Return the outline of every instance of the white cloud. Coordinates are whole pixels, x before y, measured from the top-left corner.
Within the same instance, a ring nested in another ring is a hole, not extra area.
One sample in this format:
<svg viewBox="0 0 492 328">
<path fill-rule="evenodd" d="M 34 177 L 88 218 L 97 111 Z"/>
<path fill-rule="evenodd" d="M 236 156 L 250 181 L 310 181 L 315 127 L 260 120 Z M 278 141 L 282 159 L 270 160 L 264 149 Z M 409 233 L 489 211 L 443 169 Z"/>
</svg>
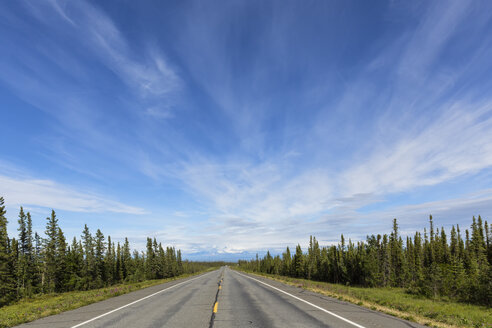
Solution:
<svg viewBox="0 0 492 328">
<path fill-rule="evenodd" d="M 15 177 L 0 175 L 0 195 L 5 198 L 6 203 L 9 207 L 16 206 L 35 206 L 77 212 L 97 212 L 101 213 L 108 212 L 134 214 L 138 215 L 147 214 L 144 209 L 127 205 L 120 202 L 109 199 L 93 193 L 86 193 L 79 191 L 74 188 L 49 180 Z"/>
<path fill-rule="evenodd" d="M 84 1 L 70 2 L 63 8 L 57 2 L 52 1 L 53 8 L 64 18 L 76 26 L 77 31 L 74 35 L 83 43 L 89 43 L 89 49 L 99 55 L 100 59 L 104 63 L 120 77 L 122 81 L 132 88 L 136 87 L 143 98 L 156 97 L 162 101 L 180 90 L 181 81 L 177 74 L 164 57 L 156 48 L 150 48 L 143 56 L 132 49 L 112 20 L 102 11 Z"/>
<path fill-rule="evenodd" d="M 100 65 L 111 71 L 128 88 L 120 93 L 132 95 L 137 108 L 142 108 L 142 118 L 147 117 L 146 108 L 164 108 L 170 113 L 178 101 L 183 82 L 164 54 L 151 40 L 143 40 L 144 45 L 139 47 L 129 43 L 112 19 L 102 10 L 85 1 L 67 2 L 54 0 L 47 2 L 21 2 L 26 8 L 25 12 L 35 18 L 27 24 L 17 17 L 18 21 L 8 27 L 14 32 L 32 34 L 32 29 L 38 28 L 41 32 L 31 44 L 18 43 L 14 40 L 7 40 L 11 54 L 0 59 L 0 66 L 3 71 L 0 77 L 19 97 L 42 110 L 51 114 L 67 124 L 80 126 L 80 115 L 85 121 L 101 115 L 101 108 L 95 108 L 93 98 L 102 96 L 97 93 L 103 73 L 94 74 L 94 68 Z M 12 60 L 13 54 L 18 58 L 18 62 Z"/>
<path fill-rule="evenodd" d="M 256 164 L 248 163 L 221 164 L 209 162 L 180 164 L 178 169 L 171 173 L 185 184 L 185 188 L 192 194 L 204 200 L 205 203 L 212 204 L 213 210 L 220 216 L 241 217 L 250 218 L 256 221 L 274 221 L 289 217 L 297 217 L 317 213 L 323 210 L 332 192 L 328 175 L 321 170 L 307 171 L 293 177 L 288 167 L 277 164 L 269 163 Z"/>
<path fill-rule="evenodd" d="M 295 247 L 299 242 L 304 249 L 309 244 L 309 235 L 314 235 L 322 245 L 331 245 L 339 243 L 341 234 L 353 241 L 365 240 L 367 235 L 391 232 L 393 218 L 397 217 L 400 227 L 400 231 L 403 236 L 412 235 L 417 231 L 421 231 L 428 226 L 428 219 L 429 213 L 433 215 L 436 227 L 443 227 L 449 232 L 452 224 L 459 224 L 463 232 L 471 223 L 471 217 L 481 214 L 484 219 L 489 219 L 492 212 L 492 190 L 488 189 L 454 198 L 393 207 L 368 213 L 358 213 L 355 208 L 344 208 L 340 211 L 324 215 L 315 220 L 284 219 L 277 222 L 259 221 L 252 218 L 230 217 L 225 216 L 212 218 L 199 222 L 183 221 L 181 215 L 177 215 L 175 224 L 160 231 L 146 231 L 130 234 L 136 241 L 143 240 L 148 236 L 154 236 L 170 245 L 174 245 L 183 250 L 185 257 L 189 255 L 195 258 L 202 256 L 212 255 L 217 258 L 227 258 L 226 254 L 235 254 L 239 257 L 244 258 L 252 257 L 254 252 L 270 250 L 276 253 L 284 251 L 286 246 Z M 144 250 L 145 242 L 139 244 Z M 360 198 L 367 198 L 367 195 L 361 195 Z M 129 233 L 125 232 L 122 236 Z"/>
<path fill-rule="evenodd" d="M 398 69 L 398 73 L 404 75 L 406 80 L 410 79 L 413 82 L 422 82 L 428 78 L 430 71 L 429 66 L 438 58 L 444 47 L 459 27 L 463 19 L 470 13 L 470 9 L 473 5 L 473 1 L 464 0 L 450 2 L 446 6 L 436 3 L 430 4 L 430 8 L 426 8 L 426 12 L 424 13 L 419 25 L 414 32 L 406 46 L 405 52 L 401 58 Z"/>
<path fill-rule="evenodd" d="M 476 208 L 490 212 L 490 194 L 474 198 L 468 195 L 455 199 L 400 207 L 368 214 L 357 212 L 362 206 L 383 202 L 387 196 L 421 187 L 432 187 L 466 175 L 472 175 L 492 167 L 492 106 L 488 94 L 473 98 L 466 87 L 458 92 L 453 87 L 473 64 L 472 59 L 481 52 L 473 48 L 462 66 L 442 69 L 435 63 L 469 13 L 469 2 L 458 1 L 446 7 L 434 5 L 420 17 L 421 21 L 416 30 L 406 31 L 392 44 L 383 44 L 380 55 L 351 78 L 341 76 L 345 88 L 339 98 L 327 101 L 325 97 L 335 85 L 316 86 L 316 102 L 311 99 L 310 106 L 321 104 L 313 120 L 301 125 L 297 122 L 303 109 L 310 116 L 302 101 L 290 105 L 296 114 L 274 133 L 281 141 L 268 139 L 269 119 L 279 114 L 271 99 L 279 96 L 269 84 L 276 83 L 270 76 L 294 71 L 302 52 L 288 53 L 292 13 L 275 12 L 280 23 L 256 37 L 260 51 L 243 64 L 247 69 L 240 71 L 231 57 L 230 28 L 241 11 L 233 5 L 223 12 L 214 10 L 204 14 L 201 4 L 186 13 L 182 30 L 176 36 L 176 48 L 193 79 L 223 112 L 226 124 L 230 124 L 238 149 L 215 157 L 208 148 L 202 149 L 192 140 L 169 127 L 164 135 L 150 135 L 147 141 L 129 150 L 123 138 L 114 141 L 109 131 L 96 132 L 91 122 L 81 123 L 92 111 L 70 97 L 71 92 L 56 94 L 57 86 L 66 83 L 46 74 L 46 84 L 41 84 L 36 76 L 28 76 L 31 70 L 40 76 L 44 73 L 28 60 L 21 60 L 30 70 L 12 71 L 2 79 L 35 104 L 82 127 L 88 133 L 79 133 L 79 141 L 118 155 L 127 154 L 143 173 L 160 182 L 179 186 L 206 208 L 203 223 L 184 209 L 171 214 L 179 224 L 158 233 L 189 252 L 207 249 L 213 240 L 218 253 L 231 253 L 300 242 L 310 234 L 315 234 L 327 241 L 336 241 L 340 232 L 352 231 L 354 238 L 389 227 L 392 216 L 414 223 L 432 213 L 458 219 L 468 218 Z M 65 24 L 54 24 L 53 16 L 46 14 L 46 7 L 29 4 L 38 19 L 58 30 L 62 26 L 101 63 L 115 74 L 138 97 L 143 117 L 165 119 L 174 117 L 173 104 L 183 85 L 177 71 L 157 48 L 136 49 L 129 43 L 109 16 L 97 7 L 84 2 L 54 2 L 51 9 Z M 6 176 L 0 176 L 0 192 L 4 192 L 9 203 L 53 207 L 85 212 L 107 211 L 143 214 L 144 210 L 132 207 L 50 181 Z M 74 69 L 77 59 L 66 60 L 65 51 L 50 51 L 54 60 L 61 58 L 59 66 L 77 75 L 85 69 Z M 298 70 L 301 81 L 299 93 L 313 94 L 302 89 L 304 82 L 320 83 L 317 76 L 325 74 L 313 68 L 314 75 L 307 74 L 304 66 Z M 385 74 L 380 84 L 376 84 L 375 72 Z M 82 108 L 80 113 L 64 113 L 64 106 L 74 111 Z M 331 165 L 337 158 L 343 158 L 343 165 Z M 346 149 L 341 149 L 346 137 L 351 137 Z M 173 144 L 163 151 L 158 147 Z M 447 104 L 439 98 L 446 94 Z M 263 61 L 265 53 L 272 61 Z M 384 84 L 386 78 L 395 82 Z M 337 152 L 329 147 L 336 144 Z"/>
<path fill-rule="evenodd" d="M 390 208 L 363 214 L 357 210 L 367 205 L 384 202 L 386 197 L 420 187 L 433 187 L 465 175 L 472 175 L 492 167 L 492 105 L 488 103 L 478 104 L 457 103 L 441 109 L 442 115 L 426 125 L 403 132 L 386 145 L 372 149 L 369 153 L 364 152 L 363 157 L 339 172 L 334 172 L 321 166 L 300 168 L 287 161 L 285 156 L 280 156 L 282 160 L 272 158 L 268 161 L 256 163 L 241 161 L 219 162 L 202 158 L 186 163 L 180 163 L 175 170 L 166 170 L 166 174 L 181 181 L 184 189 L 209 208 L 208 217 L 199 227 L 186 226 L 183 231 L 192 231 L 193 246 L 184 248 L 187 253 L 203 251 L 214 239 L 217 252 L 227 253 L 230 249 L 239 252 L 270 248 L 307 241 L 310 234 L 318 236 L 325 243 L 337 243 L 340 233 L 357 240 L 364 239 L 365 235 L 390 230 L 392 217 L 397 217 L 404 228 L 411 232 L 422 229 L 426 224 L 429 213 L 442 220 L 437 224 L 461 223 L 468 224 L 472 215 L 492 213 L 490 190 L 479 194 L 464 195 L 458 198 Z M 192 240 L 177 231 L 177 243 L 185 245 Z"/>
<path fill-rule="evenodd" d="M 150 144 L 155 136 L 145 138 L 150 126 L 157 119 L 163 120 L 172 118 L 182 90 L 182 80 L 163 52 L 148 39 L 141 40 L 144 45 L 139 47 L 129 41 L 116 24 L 102 9 L 85 1 L 61 1 L 39 2 L 23 1 L 26 10 L 14 11 L 4 10 L 10 19 L 8 29 L 12 37 L 4 40 L 6 50 L 0 58 L 0 80 L 11 93 L 49 115 L 46 119 L 50 125 L 48 131 L 36 135 L 35 141 L 49 160 L 57 159 L 57 165 L 62 165 L 88 175 L 99 175 L 100 179 L 110 179 L 109 174 L 100 173 L 111 162 L 116 168 L 136 166 L 134 154 Z M 82 163 L 88 160 L 97 161 L 110 158 L 102 165 L 96 165 L 100 170 L 86 169 L 90 166 Z M 33 38 L 14 38 L 15 35 L 25 35 Z M 108 88 L 115 93 L 109 96 Z M 89 153 L 97 155 L 93 156 L 81 155 Z"/>
<path fill-rule="evenodd" d="M 455 67 L 441 66 L 437 59 L 463 29 L 481 29 L 473 22 L 462 23 L 470 18 L 470 2 L 462 1 L 445 7 L 433 5 L 418 17 L 421 23 L 396 37 L 381 43 L 381 52 L 364 68 L 343 81 L 345 88 L 339 98 L 326 99 L 324 93 L 334 97 L 329 91 L 336 85 L 317 86 L 321 105 L 313 128 L 302 129 L 298 123 L 285 122 L 282 142 L 265 145 L 266 117 L 270 108 L 269 93 L 258 92 L 258 84 L 268 91 L 267 79 L 257 79 L 262 71 L 271 72 L 272 66 L 253 65 L 245 78 L 237 73 L 227 55 L 227 27 L 236 11 L 227 8 L 224 18 L 218 12 L 206 13 L 213 18 L 206 28 L 198 30 L 194 18 L 209 17 L 193 11 L 184 27 L 185 40 L 190 41 L 184 47 L 184 57 L 196 79 L 231 119 L 231 123 L 242 142 L 236 154 L 221 157 L 191 156 L 189 161 L 164 168 L 149 160 L 144 167 L 153 178 L 171 177 L 182 182 L 182 188 L 209 208 L 209 224 L 221 232 L 207 238 L 220 239 L 217 249 L 251 250 L 259 246 L 276 245 L 301 241 L 300 236 L 312 233 L 336 242 L 340 232 L 351 231 L 355 237 L 391 228 L 391 219 L 395 216 L 414 223 L 420 218 L 424 224 L 429 213 L 446 216 L 445 220 L 468 220 L 479 208 L 490 214 L 492 207 L 484 205 L 491 197 L 474 201 L 466 194 L 460 198 L 391 209 L 368 214 L 357 212 L 362 207 L 384 201 L 389 196 L 423 187 L 427 190 L 463 176 L 470 176 L 492 168 L 492 104 L 487 92 L 476 97 L 477 89 L 468 87 L 472 82 L 466 79 L 467 70 L 478 67 L 484 54 L 480 47 L 470 48 L 462 64 Z M 207 244 L 198 233 L 194 247 L 199 248 Z M 293 157 L 279 155 L 276 146 L 286 153 L 298 154 Z M 337 156 L 343 159 L 343 165 L 331 165 Z M 255 156 L 236 156 L 239 152 L 249 154 L 251 148 Z M 297 129 L 296 140 L 285 140 Z M 301 102 L 297 106 L 297 113 L 306 110 Z M 298 148 L 286 149 L 285 145 L 302 145 Z M 331 152 L 330 145 L 335 145 L 339 152 Z M 280 50 L 267 47 L 261 51 Z"/>
<path fill-rule="evenodd" d="M 360 163 L 349 169 L 343 174 L 339 185 L 346 194 L 367 193 L 385 194 L 409 190 L 414 187 L 435 185 L 462 175 L 475 173 L 492 166 L 492 103 L 470 104 L 457 103 L 442 111 L 442 115 L 419 131 L 415 131 L 415 127 L 409 127 L 409 131 L 403 131 L 397 140 L 389 141 L 384 146 L 374 150 Z"/>
<path fill-rule="evenodd" d="M 467 104 L 457 103 L 442 111 L 443 115 L 420 129 L 410 128 L 382 146 L 374 148 L 370 152 L 358 155 L 359 159 L 345 169 L 337 172 L 322 167 L 322 163 L 318 163 L 318 168 L 310 166 L 303 168 L 296 167 L 285 161 L 272 158 L 264 162 L 254 163 L 242 161 L 222 162 L 202 159 L 179 164 L 174 171 L 168 170 L 166 173 L 182 181 L 186 190 L 212 206 L 218 215 L 234 216 L 262 221 L 272 221 L 295 217 L 312 218 L 326 211 L 347 206 L 361 206 L 380 201 L 386 195 L 410 190 L 415 187 L 434 186 L 464 175 L 477 173 L 492 166 L 492 104 Z"/>
</svg>

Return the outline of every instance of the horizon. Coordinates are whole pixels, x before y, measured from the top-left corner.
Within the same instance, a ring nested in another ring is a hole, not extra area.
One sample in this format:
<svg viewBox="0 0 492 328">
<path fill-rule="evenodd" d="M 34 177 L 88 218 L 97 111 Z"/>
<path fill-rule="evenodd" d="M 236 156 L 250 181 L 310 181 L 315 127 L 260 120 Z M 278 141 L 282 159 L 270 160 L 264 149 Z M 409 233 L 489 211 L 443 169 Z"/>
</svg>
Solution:
<svg viewBox="0 0 492 328">
<path fill-rule="evenodd" d="M 3 146 L 0 155 L 0 195 L 6 199 L 9 236 L 17 236 L 17 216 L 21 205 L 33 215 L 33 230 L 43 235 L 46 218 L 54 208 L 67 239 L 79 238 L 85 223 L 93 234 L 98 229 L 120 242 L 127 236 L 133 249 L 144 250 L 147 236 L 182 250 L 184 259 L 249 259 L 268 250 L 274 253 L 299 244 L 305 249 L 312 234 L 322 246 L 338 244 L 341 233 L 353 241 L 364 241 L 367 235 L 391 232 L 393 218 L 397 218 L 403 237 L 425 229 L 431 213 L 436 226 L 449 232 L 452 224 L 468 228 L 474 215 L 490 221 L 492 206 L 492 82 L 492 3 L 454 0 L 445 7 L 438 3 L 381 1 L 376 3 L 341 2 L 313 3 L 243 1 L 201 3 L 197 1 L 135 3 L 41 1 L 0 2 L 0 36 L 3 46 L 0 55 L 0 98 Z"/>
</svg>

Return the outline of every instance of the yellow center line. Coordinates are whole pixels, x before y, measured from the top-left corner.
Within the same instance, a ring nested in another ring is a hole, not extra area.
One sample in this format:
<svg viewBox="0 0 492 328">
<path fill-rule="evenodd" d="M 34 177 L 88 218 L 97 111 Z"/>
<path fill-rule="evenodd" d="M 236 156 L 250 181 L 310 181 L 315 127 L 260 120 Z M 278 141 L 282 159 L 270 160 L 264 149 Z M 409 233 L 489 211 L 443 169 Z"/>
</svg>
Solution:
<svg viewBox="0 0 492 328">
<path fill-rule="evenodd" d="M 218 301 L 216 301 L 213 308 L 213 312 L 214 314 L 217 313 L 218 309 Z M 223 281 L 223 275 L 221 275 L 220 280 L 218 284 L 219 286 L 218 285 L 218 290 L 220 291 L 222 287 L 221 285 Z"/>
</svg>

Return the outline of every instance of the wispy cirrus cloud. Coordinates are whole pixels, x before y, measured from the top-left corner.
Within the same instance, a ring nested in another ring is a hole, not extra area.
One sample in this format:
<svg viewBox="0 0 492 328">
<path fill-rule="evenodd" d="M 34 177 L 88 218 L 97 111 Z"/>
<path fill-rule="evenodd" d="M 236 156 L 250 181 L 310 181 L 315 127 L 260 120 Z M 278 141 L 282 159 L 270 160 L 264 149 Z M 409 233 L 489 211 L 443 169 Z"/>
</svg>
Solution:
<svg viewBox="0 0 492 328">
<path fill-rule="evenodd" d="M 19 10 L 5 10 L 4 15 L 8 22 L 4 36 L 5 51 L 0 56 L 0 83 L 24 102 L 48 114 L 51 125 L 48 132 L 39 134 L 35 139 L 48 155 L 45 159 L 49 160 L 56 157 L 58 162 L 68 168 L 94 176 L 104 177 L 112 172 L 135 165 L 133 154 L 146 146 L 148 140 L 142 137 L 150 125 L 173 118 L 184 86 L 181 78 L 162 50 L 150 37 L 142 40 L 138 47 L 132 44 L 116 23 L 102 8 L 85 1 L 76 2 L 52 1 L 40 3 L 22 1 L 15 4 Z M 98 161 L 97 167 L 104 171 L 109 167 L 114 168 L 104 173 L 86 169 L 89 165 L 80 165 L 82 161 Z"/>
<path fill-rule="evenodd" d="M 120 77 L 121 81 L 129 86 L 131 90 L 135 90 L 144 98 L 158 97 L 160 101 L 164 101 L 168 97 L 172 97 L 181 88 L 181 80 L 164 56 L 157 48 L 150 43 L 144 46 L 148 49 L 142 53 L 136 52 L 134 47 L 130 47 L 126 39 L 110 17 L 101 10 L 85 1 L 74 2 L 53 0 L 41 5 L 24 2 L 25 6 L 30 9 L 32 14 L 40 20 L 49 25 L 60 33 L 62 28 L 70 29 L 64 33 L 76 38 L 79 43 L 85 45 L 87 50 L 95 54 L 99 60 Z M 58 14 L 62 21 L 53 19 L 53 14 Z"/>
<path fill-rule="evenodd" d="M 459 1 L 446 5 L 431 3 L 397 5 L 380 2 L 367 12 L 350 3 L 306 5 L 290 4 L 227 3 L 220 6 L 201 2 L 166 3 L 140 7 L 138 11 L 102 3 L 52 1 L 43 3 L 21 2 L 22 10 L 0 11 L 7 32 L 5 51 L 0 54 L 0 83 L 24 101 L 55 118 L 45 125 L 39 144 L 45 159 L 55 152 L 61 165 L 76 176 L 73 180 L 92 179 L 126 192 L 142 195 L 140 201 L 155 204 L 139 228 L 121 228 L 121 234 L 131 234 L 140 246 L 148 235 L 158 236 L 191 254 L 211 249 L 218 254 L 232 254 L 306 241 L 311 233 L 327 243 L 337 241 L 341 231 L 360 240 L 366 234 L 385 230 L 394 216 L 399 218 L 405 231 L 421 228 L 430 213 L 443 218 L 443 224 L 467 222 L 472 214 L 491 214 L 490 195 L 492 108 L 490 69 L 492 12 L 477 2 Z M 126 208 L 94 193 L 76 193 L 76 188 L 55 182 L 63 179 L 37 179 L 4 172 L 1 180 L 10 185 L 15 199 L 26 189 L 60 198 L 64 208 L 90 213 L 104 207 L 139 214 L 140 207 Z M 51 200 L 27 195 L 40 204 L 50 204 Z M 55 189 L 68 190 L 58 195 Z"/>
<path fill-rule="evenodd" d="M 32 206 L 64 210 L 74 212 L 85 212 L 104 213 L 108 212 L 140 215 L 149 213 L 142 208 L 130 206 L 125 204 L 94 193 L 81 191 L 80 188 L 75 188 L 50 180 L 35 179 L 27 177 L 16 177 L 0 175 L 0 195 L 4 197 L 9 207 L 20 206 Z"/>
<path fill-rule="evenodd" d="M 408 131 L 402 132 L 399 138 L 377 147 L 359 164 L 355 165 L 342 174 L 339 186 L 345 188 L 347 194 L 364 193 L 374 193 L 385 194 L 405 191 L 415 187 L 436 185 L 462 175 L 475 173 L 492 166 L 492 145 L 490 141 L 492 136 L 492 106 L 490 102 L 472 104 L 458 103 L 445 105 L 441 115 L 423 128 L 413 127 Z"/>
<path fill-rule="evenodd" d="M 184 58 L 197 81 L 228 116 L 241 145 L 230 154 L 215 156 L 198 151 L 185 160 L 163 166 L 149 159 L 144 167 L 147 174 L 157 180 L 172 178 L 180 182 L 179 186 L 207 207 L 210 223 L 230 232 L 231 238 L 221 246 L 233 249 L 249 249 L 241 234 L 252 236 L 260 234 L 277 242 L 296 239 L 297 227 L 306 234 L 315 233 L 328 240 L 335 240 L 340 231 L 359 230 L 358 238 L 388 225 L 394 215 L 408 222 L 425 222 L 429 213 L 446 216 L 444 224 L 468 221 L 474 205 L 482 214 L 491 213 L 492 208 L 485 205 L 489 196 L 476 201 L 463 192 L 462 199 L 442 195 L 442 185 L 492 168 L 492 100 L 487 91 L 490 81 L 480 84 L 475 81 L 474 74 L 489 66 L 490 38 L 483 39 L 483 30 L 491 17 L 490 13 L 478 10 L 472 2 L 462 1 L 443 8 L 439 5 L 417 6 L 412 22 L 400 30 L 383 33 L 359 65 L 334 75 L 321 64 L 310 72 L 304 50 L 285 53 L 292 36 L 302 29 L 288 12 L 274 7 L 275 27 L 259 24 L 258 37 L 248 42 L 262 46 L 260 52 L 254 52 L 241 70 L 228 54 L 227 47 L 233 47 L 244 31 L 240 27 L 233 29 L 237 7 L 228 7 L 221 12 L 209 12 L 200 5 L 192 6 L 187 24 L 178 38 L 189 42 L 182 45 Z M 439 200 L 406 206 L 390 206 L 367 213 L 361 209 L 383 203 L 401 193 L 420 193 L 422 189 Z M 299 95 L 279 105 L 275 88 L 282 83 L 297 86 L 290 91 Z M 456 50 L 458 41 L 474 44 L 464 54 Z M 195 21 L 213 21 L 198 31 Z M 286 78 L 290 73 L 300 78 L 293 81 Z M 276 83 L 270 84 L 273 75 L 263 74 L 275 72 Z M 289 117 L 292 110 L 304 113 Z M 452 51 L 456 55 L 442 56 L 446 51 Z M 279 58 L 279 62 L 271 62 L 265 58 Z M 202 60 L 195 60 L 198 48 Z M 278 107 L 282 109 L 274 115 L 271 111 Z M 269 115 L 282 123 L 271 122 Z M 266 245 L 259 237 L 255 242 Z"/>
<path fill-rule="evenodd" d="M 392 228 L 392 219 L 397 218 L 402 236 L 410 236 L 428 226 L 429 214 L 432 214 L 437 227 L 443 227 L 449 232 L 451 225 L 459 224 L 462 230 L 468 229 L 471 221 L 471 216 L 492 212 L 492 193 L 490 189 L 461 195 L 457 198 L 452 198 L 429 202 L 394 206 L 384 210 L 379 210 L 366 213 L 357 213 L 357 206 L 330 213 L 313 220 L 286 218 L 277 222 L 223 216 L 210 218 L 208 221 L 199 223 L 181 222 L 175 226 L 159 231 L 145 231 L 141 233 L 142 241 L 146 235 L 153 234 L 160 239 L 181 248 L 189 258 L 198 258 L 206 256 L 213 258 L 224 258 L 224 254 L 236 254 L 236 258 L 252 258 L 255 252 L 265 252 L 268 248 L 271 252 L 278 253 L 284 251 L 286 246 L 295 247 L 298 243 L 304 248 L 308 246 L 310 235 L 315 235 L 322 245 L 337 245 L 340 241 L 340 235 L 344 234 L 345 238 L 354 241 L 365 240 L 367 235 L 382 233 L 390 233 Z"/>
<path fill-rule="evenodd" d="M 408 41 L 404 46 L 404 50 L 402 55 L 398 61 L 397 73 L 403 76 L 405 80 L 409 80 L 416 83 L 421 83 L 429 80 L 433 73 L 435 61 L 438 61 L 449 42 L 459 31 L 460 27 L 465 19 L 476 10 L 472 1 L 465 0 L 453 2 L 446 6 L 435 3 L 425 8 L 417 27 L 409 34 Z"/>
<path fill-rule="evenodd" d="M 424 126 L 414 126 L 399 134 L 397 138 L 368 150 L 363 147 L 357 155 L 355 160 L 344 169 L 336 171 L 328 166 L 323 168 L 323 163 L 312 163 L 308 168 L 302 169 L 283 157 L 257 163 L 240 160 L 225 163 L 203 158 L 196 161 L 181 162 L 175 167 L 154 167 L 153 174 L 156 179 L 166 176 L 178 179 L 186 190 L 207 205 L 215 216 L 248 219 L 258 222 L 276 222 L 292 218 L 313 219 L 327 212 L 334 212 L 338 215 L 357 215 L 355 209 L 383 201 L 388 196 L 423 187 L 434 187 L 462 176 L 471 175 L 492 167 L 492 147 L 491 141 L 492 121 L 492 106 L 490 102 L 476 103 L 459 103 L 442 104 L 441 115 Z"/>
</svg>

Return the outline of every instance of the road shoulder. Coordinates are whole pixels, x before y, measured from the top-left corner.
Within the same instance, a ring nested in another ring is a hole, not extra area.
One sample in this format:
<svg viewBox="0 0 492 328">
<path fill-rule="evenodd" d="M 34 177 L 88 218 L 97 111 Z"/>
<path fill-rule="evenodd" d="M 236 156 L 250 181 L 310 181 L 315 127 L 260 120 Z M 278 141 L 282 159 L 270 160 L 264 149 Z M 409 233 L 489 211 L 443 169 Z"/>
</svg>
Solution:
<svg viewBox="0 0 492 328">
<path fill-rule="evenodd" d="M 87 322 L 93 319 L 130 305 L 169 289 L 173 288 L 212 273 L 218 270 L 208 272 L 169 281 L 164 283 L 155 285 L 134 291 L 121 295 L 108 298 L 104 300 L 95 302 L 91 304 L 78 307 L 74 309 L 62 312 L 54 315 L 46 316 L 36 320 L 28 322 L 16 327 L 79 327 L 79 324 Z M 5 327 L 9 327 L 7 324 Z"/>
<path fill-rule="evenodd" d="M 321 291 L 323 290 L 311 288 L 290 282 L 282 279 L 282 277 L 270 277 L 234 269 L 232 270 L 239 274 L 243 274 L 279 289 L 293 295 L 333 313 L 339 315 L 348 320 L 366 327 L 380 327 L 383 321 L 385 326 L 392 327 L 426 327 L 420 323 L 409 321 L 399 317 L 370 308 L 370 306 L 360 306 L 364 304 L 337 299 Z M 448 325 L 439 324 L 438 327 L 456 327 Z"/>
</svg>

